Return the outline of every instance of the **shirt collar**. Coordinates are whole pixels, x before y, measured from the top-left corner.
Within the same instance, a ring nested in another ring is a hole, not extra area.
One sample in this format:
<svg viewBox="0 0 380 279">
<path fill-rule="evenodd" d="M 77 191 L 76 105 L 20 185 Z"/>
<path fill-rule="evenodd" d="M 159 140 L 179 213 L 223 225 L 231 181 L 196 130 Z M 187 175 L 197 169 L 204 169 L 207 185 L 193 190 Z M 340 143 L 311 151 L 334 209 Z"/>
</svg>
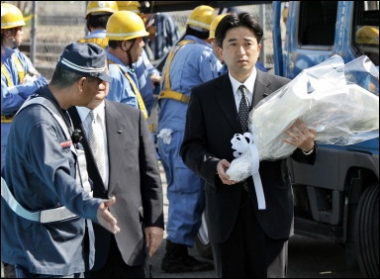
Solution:
<svg viewBox="0 0 380 279">
<path fill-rule="evenodd" d="M 238 89 L 241 84 L 244 84 L 250 94 L 253 94 L 254 85 L 257 74 L 257 70 L 254 68 L 252 73 L 247 79 L 244 83 L 242 83 L 233 78 L 230 73 L 228 73 L 232 86 L 232 87 L 234 94 L 236 93 Z"/>
<path fill-rule="evenodd" d="M 199 44 L 206 45 L 209 47 L 212 47 L 211 44 L 208 43 L 208 42 L 197 37 L 192 35 L 186 35 L 184 39 L 185 40 L 192 40 Z"/>
<path fill-rule="evenodd" d="M 121 60 L 112 54 L 108 52 L 107 53 L 107 59 L 110 60 L 116 64 L 125 72 L 134 72 L 134 69 L 130 68 L 129 66 L 124 64 Z M 110 66 L 114 63 L 109 63 L 109 67 Z"/>
<path fill-rule="evenodd" d="M 104 29 L 99 29 L 95 30 L 89 33 L 86 37 L 87 38 L 106 38 L 106 30 Z"/>
<path fill-rule="evenodd" d="M 105 119 L 105 102 L 104 100 L 93 110 L 101 119 L 103 122 Z M 80 117 L 82 121 L 82 123 L 85 121 L 90 111 L 91 110 L 86 107 L 77 107 L 77 110 Z"/>
</svg>

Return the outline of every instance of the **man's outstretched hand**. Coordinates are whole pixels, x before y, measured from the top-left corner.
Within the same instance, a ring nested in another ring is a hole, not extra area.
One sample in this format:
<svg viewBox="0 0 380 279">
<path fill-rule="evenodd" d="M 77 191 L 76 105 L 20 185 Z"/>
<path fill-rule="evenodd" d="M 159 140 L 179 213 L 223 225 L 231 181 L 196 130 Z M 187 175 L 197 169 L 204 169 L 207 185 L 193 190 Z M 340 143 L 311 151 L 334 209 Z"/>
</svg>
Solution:
<svg viewBox="0 0 380 279">
<path fill-rule="evenodd" d="M 97 214 L 97 217 L 99 224 L 109 231 L 114 234 L 119 233 L 120 229 L 117 225 L 117 221 L 116 219 L 111 213 L 108 209 L 111 206 L 116 203 L 116 199 L 117 198 L 113 197 L 105 201 L 99 206 Z"/>
</svg>

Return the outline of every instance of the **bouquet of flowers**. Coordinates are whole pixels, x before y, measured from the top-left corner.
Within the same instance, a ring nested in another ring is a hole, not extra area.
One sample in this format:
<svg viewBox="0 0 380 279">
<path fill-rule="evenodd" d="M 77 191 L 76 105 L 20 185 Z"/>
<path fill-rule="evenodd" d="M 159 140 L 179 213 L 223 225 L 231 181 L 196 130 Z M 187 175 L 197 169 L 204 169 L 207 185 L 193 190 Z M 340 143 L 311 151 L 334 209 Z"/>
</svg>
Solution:
<svg viewBox="0 0 380 279">
<path fill-rule="evenodd" d="M 320 64 L 304 70 L 294 79 L 258 103 L 252 110 L 249 117 L 249 130 L 253 137 L 253 143 L 258 151 L 258 158 L 254 160 L 274 160 L 287 157 L 293 153 L 296 147 L 283 141 L 288 137 L 285 132 L 297 119 L 301 119 L 308 127 L 316 130 L 315 143 L 338 145 L 350 145 L 375 138 L 379 136 L 379 70 L 366 56 L 362 56 L 346 64 L 340 56 L 335 55 Z M 251 163 L 235 164 L 235 158 L 227 172 L 232 180 L 241 181 L 248 177 L 252 170 Z M 241 167 L 249 169 L 242 171 Z M 244 177 L 238 174 L 244 173 Z"/>
<path fill-rule="evenodd" d="M 365 55 L 345 64 L 340 56 L 335 55 L 320 64 L 304 70 L 293 80 L 257 104 L 251 112 L 249 119 L 249 129 L 252 134 L 260 155 L 260 160 L 277 159 L 286 157 L 292 154 L 296 147 L 283 141 L 288 136 L 283 132 L 288 128 L 299 118 L 309 127 L 317 131 L 315 143 L 338 145 L 350 145 L 378 137 L 379 133 L 379 70 Z"/>
</svg>

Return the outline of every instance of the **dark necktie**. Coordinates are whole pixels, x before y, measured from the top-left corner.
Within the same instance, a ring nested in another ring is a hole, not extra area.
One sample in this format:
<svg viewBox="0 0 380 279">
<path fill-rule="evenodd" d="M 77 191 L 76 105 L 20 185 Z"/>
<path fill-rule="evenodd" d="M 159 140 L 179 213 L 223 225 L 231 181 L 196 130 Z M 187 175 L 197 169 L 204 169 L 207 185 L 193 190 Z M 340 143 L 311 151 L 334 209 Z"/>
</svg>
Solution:
<svg viewBox="0 0 380 279">
<path fill-rule="evenodd" d="M 244 85 L 240 85 L 239 88 L 238 88 L 242 95 L 241 100 L 239 106 L 239 112 L 240 122 L 244 133 L 248 131 L 248 126 L 249 108 L 249 101 L 247 100 L 246 93 L 246 88 Z"/>
</svg>

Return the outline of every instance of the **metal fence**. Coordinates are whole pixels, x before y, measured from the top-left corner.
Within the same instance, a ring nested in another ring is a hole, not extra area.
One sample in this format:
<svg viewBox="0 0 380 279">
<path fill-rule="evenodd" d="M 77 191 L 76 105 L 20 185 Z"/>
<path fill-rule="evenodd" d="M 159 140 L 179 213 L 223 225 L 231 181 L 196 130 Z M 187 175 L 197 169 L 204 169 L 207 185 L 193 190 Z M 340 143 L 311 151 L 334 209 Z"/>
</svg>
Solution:
<svg viewBox="0 0 380 279">
<path fill-rule="evenodd" d="M 85 22 L 85 14 L 87 1 L 2 1 L 18 6 L 23 12 L 27 24 L 24 28 L 24 38 L 21 50 L 27 53 L 30 57 L 35 66 L 47 79 L 51 78 L 56 62 L 64 47 L 72 42 L 84 37 L 86 33 Z M 249 12 L 253 14 L 265 28 L 264 37 L 262 42 L 263 48 L 260 59 L 267 68 L 271 68 L 273 64 L 273 54 L 271 41 L 272 5 L 248 5 L 246 6 L 240 6 L 239 10 Z M 185 23 L 191 11 L 183 11 L 179 12 L 168 12 L 173 18 L 177 25 L 181 33 L 185 31 Z"/>
</svg>

